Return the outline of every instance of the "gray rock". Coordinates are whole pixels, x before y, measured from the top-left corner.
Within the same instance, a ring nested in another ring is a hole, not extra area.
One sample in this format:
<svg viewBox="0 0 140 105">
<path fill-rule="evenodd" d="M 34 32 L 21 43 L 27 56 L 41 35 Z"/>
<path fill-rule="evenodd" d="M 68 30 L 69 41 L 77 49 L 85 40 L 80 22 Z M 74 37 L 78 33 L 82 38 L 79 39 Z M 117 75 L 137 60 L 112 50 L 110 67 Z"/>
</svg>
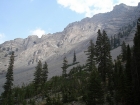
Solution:
<svg viewBox="0 0 140 105">
<path fill-rule="evenodd" d="M 122 27 L 128 26 L 129 24 L 133 24 L 137 19 L 140 15 L 139 16 L 140 6 L 140 2 L 139 5 L 135 7 L 129 6 L 124 5 L 126 4 L 121 4 L 114 7 L 114 8 L 111 12 L 103 13 L 102 13 L 95 15 L 91 18 L 85 18 L 80 21 L 74 22 L 69 24 L 62 32 L 58 32 L 53 34 L 44 35 L 40 38 L 39 39 L 36 35 L 32 35 L 25 39 L 18 38 L 10 41 L 7 41 L 0 45 L 0 67 L 1 67 L 0 71 L 5 70 L 7 70 L 7 66 L 9 61 L 9 56 L 5 57 L 3 56 L 6 54 L 10 51 L 15 51 L 15 56 L 16 54 L 14 68 L 15 68 L 14 73 L 15 84 L 20 84 L 20 86 L 23 82 L 28 83 L 33 80 L 33 75 L 35 68 L 36 65 L 39 60 L 43 61 L 41 62 L 47 61 L 49 66 L 49 78 L 55 75 L 61 75 L 62 70 L 61 69 L 62 64 L 62 60 L 64 56 L 67 56 L 69 62 L 72 62 L 73 57 L 73 53 L 74 49 L 76 51 L 77 59 L 81 64 L 84 64 L 86 60 L 86 55 L 85 57 L 84 51 L 88 49 L 87 48 L 89 44 L 89 40 L 93 39 L 94 43 L 96 41 L 97 33 L 98 29 L 104 30 L 107 32 L 108 36 L 114 35 L 118 33 Z M 133 41 L 131 39 L 135 36 L 131 33 L 128 38 L 129 40 L 128 43 Z M 4 76 L 0 76 L 0 83 L 4 83 Z M 117 54 L 114 53 L 117 51 L 112 51 L 114 57 L 112 58 L 115 58 Z M 115 49 L 117 50 L 118 54 L 120 53 L 120 48 Z M 5 50 L 8 48 L 9 51 Z M 135 27 L 133 27 L 134 31 Z"/>
</svg>

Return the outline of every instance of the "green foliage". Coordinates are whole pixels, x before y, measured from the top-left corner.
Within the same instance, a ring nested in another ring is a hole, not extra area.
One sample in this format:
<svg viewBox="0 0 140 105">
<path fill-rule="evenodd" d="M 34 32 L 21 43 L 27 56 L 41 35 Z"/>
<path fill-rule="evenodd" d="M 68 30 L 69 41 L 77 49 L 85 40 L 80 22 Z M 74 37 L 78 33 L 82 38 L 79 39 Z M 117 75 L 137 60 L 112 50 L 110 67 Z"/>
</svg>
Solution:
<svg viewBox="0 0 140 105">
<path fill-rule="evenodd" d="M 73 63 L 77 62 L 76 61 L 76 54 L 74 50 L 74 52 Z"/>
<path fill-rule="evenodd" d="M 110 42 L 105 30 L 101 33 L 98 29 L 98 35 L 96 45 L 91 41 L 89 46 L 86 52 L 87 58 L 87 62 L 81 67 L 80 62 L 76 62 L 76 55 L 74 50 L 73 62 L 69 65 L 66 56 L 63 60 L 62 72 L 62 76 L 55 76 L 51 78 L 51 79 L 47 81 L 48 75 L 48 66 L 46 61 L 42 68 L 42 65 L 41 61 L 39 61 L 36 67 L 36 70 L 34 74 L 34 78 L 33 82 L 27 85 L 23 85 L 20 87 L 13 87 L 13 73 L 14 55 L 13 51 L 9 63 L 8 71 L 6 75 L 6 81 L 4 85 L 4 91 L 0 98 L 1 102 L 0 104 L 5 105 L 32 105 L 39 104 L 36 100 L 46 101 L 45 105 L 61 105 L 73 102 L 74 101 L 82 101 L 89 105 L 139 105 L 140 92 L 139 91 L 139 77 L 140 71 L 139 73 L 140 65 L 140 26 L 137 27 L 137 32 L 134 39 L 134 47 L 132 53 L 128 44 L 127 48 L 124 42 L 122 45 L 122 62 L 119 56 L 114 62 L 115 64 L 113 65 L 110 53 L 110 48 L 114 48 L 118 46 L 119 40 L 123 33 L 119 33 L 118 36 L 112 37 Z M 127 34 L 125 30 L 127 30 L 128 28 L 123 28 L 122 31 Z M 70 67 L 72 68 L 70 70 L 66 70 Z M 132 28 L 129 26 L 129 30 Z M 95 62 L 97 64 L 95 67 Z M 111 42 L 111 47 L 110 45 Z"/>
<path fill-rule="evenodd" d="M 128 105 L 132 105 L 133 104 L 133 100 L 132 87 L 132 75 L 131 71 L 132 67 L 131 62 L 132 64 L 131 59 L 132 59 L 131 55 L 131 51 L 129 45 L 127 47 L 126 63 L 125 68 L 126 80 L 126 84 L 127 88 L 125 89 L 127 89 L 126 94 L 127 94 L 126 99 L 126 104 Z"/>
<path fill-rule="evenodd" d="M 60 99 L 59 94 L 58 96 L 54 98 L 53 96 L 53 98 L 48 96 L 47 95 L 46 101 L 46 105 L 63 105 L 63 104 Z"/>
<path fill-rule="evenodd" d="M 95 67 L 95 53 L 94 42 L 93 44 L 92 40 L 90 40 L 90 47 L 89 45 L 87 52 L 86 50 L 87 60 L 86 64 L 87 68 L 86 67 L 87 71 L 92 71 Z"/>
<path fill-rule="evenodd" d="M 62 69 L 62 76 L 65 77 L 67 76 L 67 74 L 68 62 L 66 57 L 64 57 L 63 62 L 63 66 L 61 67 Z"/>
<path fill-rule="evenodd" d="M 48 75 L 48 66 L 46 62 L 45 62 L 43 66 L 42 73 L 41 74 L 42 84 L 43 84 L 47 81 Z"/>
<path fill-rule="evenodd" d="M 13 54 L 11 54 L 8 68 L 6 76 L 6 81 L 3 87 L 4 88 L 4 92 L 2 94 L 2 100 L 1 100 L 3 105 L 14 105 L 13 101 L 14 101 L 12 89 L 13 83 L 14 78 L 13 80 L 13 74 L 14 60 L 14 52 L 11 53 Z"/>
<path fill-rule="evenodd" d="M 104 88 L 103 90 L 104 92 L 104 99 L 106 99 L 105 103 L 108 103 L 109 105 L 113 104 L 113 89 L 114 91 L 113 85 L 114 85 L 113 81 L 112 77 L 113 79 L 113 66 L 112 59 L 110 53 L 110 42 L 108 37 L 105 31 L 103 30 L 102 34 L 99 30 L 98 33 L 96 44 L 96 52 L 97 60 L 96 60 L 98 64 L 98 71 L 101 78 L 101 81 Z M 115 43 L 114 41 L 113 43 Z"/>
<path fill-rule="evenodd" d="M 39 88 L 40 88 L 42 81 L 41 75 L 42 71 L 42 64 L 40 60 L 39 60 L 38 64 L 36 68 L 36 70 L 34 74 L 34 81 L 33 81 L 35 88 L 35 89 L 37 93 Z"/>
<path fill-rule="evenodd" d="M 134 103 L 132 103 L 136 105 L 140 104 L 140 99 L 139 101 L 140 97 L 140 19 L 139 17 L 137 24 L 137 31 L 134 38 L 134 42 L 133 53 L 133 57 L 132 62 L 133 62 L 132 66 L 133 70 L 132 73 L 133 87 L 132 89 L 134 97 Z"/>
<path fill-rule="evenodd" d="M 101 79 L 97 70 L 95 68 L 91 73 L 89 79 L 88 85 L 87 90 L 88 88 L 87 92 L 86 103 L 88 105 L 102 105 L 104 102 L 104 93 L 102 88 Z"/>
<path fill-rule="evenodd" d="M 98 32 L 98 34 L 95 47 L 96 51 L 96 58 L 97 56 L 96 62 L 99 63 L 102 56 L 101 54 L 102 44 L 103 46 L 102 41 L 103 39 L 101 38 L 103 38 L 100 30 L 98 30 L 97 34 Z"/>
<path fill-rule="evenodd" d="M 109 73 L 112 67 L 112 59 L 110 53 L 110 44 L 109 39 L 105 31 L 103 31 L 102 35 L 99 29 L 96 43 L 96 47 L 95 45 L 96 49 L 96 54 L 97 58 L 96 61 L 98 64 L 98 69 L 99 73 L 101 76 L 103 82 L 105 82 L 107 77 L 106 78 L 107 74 L 108 73 Z"/>
<path fill-rule="evenodd" d="M 129 45 L 127 47 L 126 56 L 126 60 L 125 69 L 122 65 L 120 60 L 118 59 L 119 60 L 115 61 L 115 64 L 113 76 L 114 78 L 113 77 L 114 85 L 114 96 L 115 102 L 116 104 L 120 103 L 126 105 L 133 105 L 133 101 L 132 86 L 132 77 L 131 68 L 132 70 L 131 62 L 132 64 L 131 59 L 131 51 Z"/>
<path fill-rule="evenodd" d="M 121 33 L 118 33 L 116 36 L 115 34 L 113 38 L 111 35 L 110 44 L 111 49 L 114 49 L 118 47 L 119 45 L 120 47 L 120 41 Z"/>
</svg>

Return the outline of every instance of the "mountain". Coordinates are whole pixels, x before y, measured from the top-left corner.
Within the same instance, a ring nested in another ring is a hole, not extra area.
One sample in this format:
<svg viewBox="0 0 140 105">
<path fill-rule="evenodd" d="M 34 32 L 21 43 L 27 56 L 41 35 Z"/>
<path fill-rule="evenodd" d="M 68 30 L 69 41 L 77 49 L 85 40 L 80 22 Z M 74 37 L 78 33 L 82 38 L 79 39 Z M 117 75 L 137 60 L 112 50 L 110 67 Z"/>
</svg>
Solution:
<svg viewBox="0 0 140 105">
<path fill-rule="evenodd" d="M 105 30 L 110 38 L 110 36 L 112 36 L 117 35 L 119 32 L 123 34 L 129 30 L 129 33 L 124 37 L 120 40 L 124 40 L 128 43 L 132 43 L 133 38 L 135 31 L 135 27 L 138 17 L 140 17 L 139 13 L 140 9 L 140 4 L 139 2 L 138 6 L 128 6 L 124 4 L 116 5 L 111 12 L 106 13 L 102 13 L 95 15 L 91 18 L 85 18 L 80 21 L 75 22 L 71 23 L 61 32 L 56 32 L 58 33 L 44 35 L 40 38 L 39 38 L 35 35 L 28 36 L 26 39 L 18 38 L 13 40 L 7 41 L 0 45 L 0 87 L 2 87 L 5 80 L 5 75 L 9 61 L 9 58 L 11 51 L 15 51 L 14 77 L 15 83 L 21 85 L 24 81 L 24 83 L 28 83 L 33 80 L 33 75 L 35 68 L 36 65 L 39 60 L 43 61 L 41 62 L 47 61 L 49 68 L 49 78 L 55 75 L 61 75 L 62 70 L 61 69 L 62 63 L 64 56 L 66 56 L 68 60 L 69 63 L 72 63 L 74 50 L 75 50 L 77 57 L 77 61 L 78 61 L 82 64 L 84 64 L 86 60 L 86 56 L 85 56 L 84 52 L 87 48 L 91 39 L 95 42 L 96 41 L 97 33 L 98 29 Z M 118 55 L 115 54 L 120 54 L 120 46 L 116 49 L 112 50 L 113 59 L 114 58 Z"/>
</svg>

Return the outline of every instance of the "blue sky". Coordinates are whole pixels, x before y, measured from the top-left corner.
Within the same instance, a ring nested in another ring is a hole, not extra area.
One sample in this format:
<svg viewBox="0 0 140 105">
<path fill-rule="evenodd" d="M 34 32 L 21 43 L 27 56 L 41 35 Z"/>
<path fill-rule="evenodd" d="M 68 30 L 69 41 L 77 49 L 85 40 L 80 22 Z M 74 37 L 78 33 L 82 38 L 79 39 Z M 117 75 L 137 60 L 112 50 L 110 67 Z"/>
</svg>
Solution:
<svg viewBox="0 0 140 105">
<path fill-rule="evenodd" d="M 4 43 L 3 42 L 8 40 L 12 40 L 16 38 L 25 38 L 29 36 L 30 35 L 38 35 L 40 38 L 42 34 L 44 34 L 53 33 L 63 31 L 64 28 L 70 23 L 75 21 L 79 21 L 84 18 L 86 17 L 90 17 L 98 13 L 102 13 L 107 12 L 112 10 L 114 5 L 121 3 L 124 3 L 128 5 L 137 6 L 139 0 L 0 0 L 0 43 Z M 104 5 L 107 4 L 109 5 Z"/>
</svg>

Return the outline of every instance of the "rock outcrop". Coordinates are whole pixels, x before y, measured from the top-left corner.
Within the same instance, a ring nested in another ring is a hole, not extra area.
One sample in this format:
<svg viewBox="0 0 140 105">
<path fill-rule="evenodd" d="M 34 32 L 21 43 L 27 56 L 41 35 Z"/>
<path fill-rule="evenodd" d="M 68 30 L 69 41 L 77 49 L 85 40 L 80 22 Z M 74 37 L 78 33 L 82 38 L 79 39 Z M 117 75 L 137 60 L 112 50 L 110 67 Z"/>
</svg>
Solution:
<svg viewBox="0 0 140 105">
<path fill-rule="evenodd" d="M 43 61 L 42 62 L 46 61 L 52 66 L 48 67 L 51 69 L 49 73 L 50 73 L 50 77 L 54 75 L 61 74 L 61 71 L 59 70 L 58 71 L 54 73 L 55 69 L 62 69 L 61 68 L 61 63 L 64 56 L 67 56 L 70 61 L 73 57 L 73 51 L 75 50 L 77 54 L 80 58 L 79 57 L 80 62 L 84 62 L 83 58 L 84 59 L 85 59 L 83 56 L 84 52 L 87 48 L 89 40 L 93 39 L 94 43 L 96 41 L 97 33 L 98 29 L 105 30 L 109 36 L 117 34 L 121 29 L 122 28 L 131 25 L 132 25 L 134 29 L 135 26 L 133 25 L 135 21 L 136 22 L 138 17 L 140 17 L 140 12 L 139 14 L 140 8 L 140 2 L 139 5 L 135 7 L 129 6 L 124 5 L 126 4 L 121 4 L 114 7 L 114 8 L 111 12 L 98 14 L 93 16 L 92 18 L 85 18 L 80 21 L 74 22 L 69 24 L 62 32 L 58 32 L 53 34 L 44 35 L 40 38 L 39 39 L 36 35 L 32 35 L 25 39 L 18 38 L 10 41 L 7 41 L 0 45 L 0 72 L 3 74 L 7 69 L 9 55 L 11 51 L 15 51 L 15 63 L 14 65 L 16 70 L 15 72 L 17 76 L 15 77 L 15 78 L 19 80 L 19 82 L 24 82 L 29 79 L 30 80 L 31 80 L 33 76 L 29 72 L 31 69 L 33 70 L 39 60 Z M 23 76 L 18 76 L 19 75 L 25 75 L 26 73 L 30 75 L 28 78 L 22 81 L 21 77 L 25 77 Z"/>
</svg>

